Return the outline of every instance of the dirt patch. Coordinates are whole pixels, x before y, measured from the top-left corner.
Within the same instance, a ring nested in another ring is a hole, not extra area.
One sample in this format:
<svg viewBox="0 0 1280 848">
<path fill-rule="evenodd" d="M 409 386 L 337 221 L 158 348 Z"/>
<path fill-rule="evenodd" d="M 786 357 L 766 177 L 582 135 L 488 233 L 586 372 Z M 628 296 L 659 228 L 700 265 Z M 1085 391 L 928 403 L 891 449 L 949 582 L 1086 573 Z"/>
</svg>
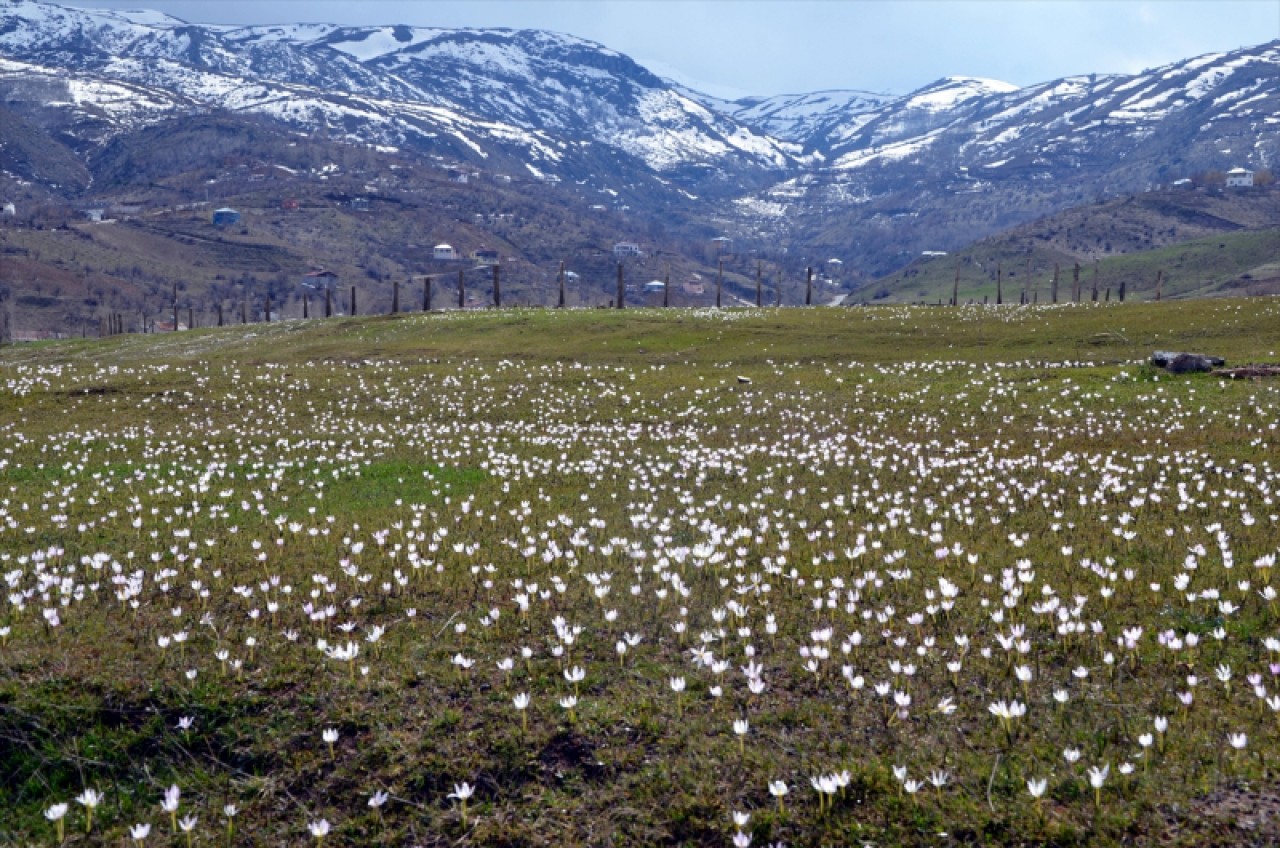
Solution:
<svg viewBox="0 0 1280 848">
<path fill-rule="evenodd" d="M 539 754 L 538 759 L 544 770 L 561 779 L 566 773 L 576 771 L 587 779 L 597 779 L 603 776 L 606 770 L 603 764 L 597 759 L 594 748 L 587 739 L 565 730 L 551 738 Z"/>
<path fill-rule="evenodd" d="M 1272 364 L 1253 364 L 1237 367 L 1212 370 L 1211 375 L 1236 379 L 1271 377 L 1280 377 L 1280 365 Z"/>
<path fill-rule="evenodd" d="M 1262 786 L 1237 785 L 1221 789 L 1191 801 L 1186 807 L 1166 810 L 1165 815 L 1168 826 L 1165 834 L 1167 841 L 1183 844 L 1198 837 L 1204 840 L 1204 844 L 1243 846 L 1274 846 L 1280 843 L 1280 787 L 1272 785 Z"/>
</svg>

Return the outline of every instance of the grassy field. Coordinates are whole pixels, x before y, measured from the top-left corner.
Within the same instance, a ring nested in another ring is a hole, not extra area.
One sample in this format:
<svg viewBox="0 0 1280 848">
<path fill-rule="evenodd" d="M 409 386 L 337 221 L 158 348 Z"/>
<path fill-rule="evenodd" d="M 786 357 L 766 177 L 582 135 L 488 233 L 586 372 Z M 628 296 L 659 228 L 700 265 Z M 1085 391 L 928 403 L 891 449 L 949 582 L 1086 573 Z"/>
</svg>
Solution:
<svg viewBox="0 0 1280 848">
<path fill-rule="evenodd" d="M 1239 363 L 1280 361 L 1280 300 L 1028 307 L 456 312 L 272 324 L 0 348 L 0 576 L 0 845 L 1140 845 L 1273 844 L 1280 839 L 1280 630 L 1272 575 L 1280 541 L 1279 383 L 1163 374 L 1144 363 L 1152 349 L 1199 350 Z"/>
<path fill-rule="evenodd" d="M 1091 299 L 1096 270 L 1099 299 L 1119 299 L 1120 286 L 1125 286 L 1127 301 L 1155 301 L 1157 278 L 1161 278 L 1161 299 L 1169 299 L 1276 292 L 1277 282 L 1277 256 L 1280 251 L 1280 230 L 1267 230 L 1217 234 L 1176 244 L 1107 258 L 1095 264 L 1083 262 L 1080 277 L 1083 302 Z M 1031 254 L 1031 282 L 1025 280 L 1027 255 L 1008 256 L 994 250 L 975 250 L 965 256 L 959 286 L 959 302 L 980 302 L 985 298 L 993 305 L 997 299 L 996 264 L 1004 261 L 1003 302 L 1019 304 L 1026 283 L 1028 302 L 1051 303 L 1053 268 L 1059 266 L 1059 302 L 1070 301 L 1073 282 L 1073 258 L 1042 247 Z M 943 257 L 920 262 L 892 280 L 874 288 L 871 292 L 888 292 L 889 299 L 905 302 L 949 303 L 955 288 L 956 258 Z"/>
</svg>

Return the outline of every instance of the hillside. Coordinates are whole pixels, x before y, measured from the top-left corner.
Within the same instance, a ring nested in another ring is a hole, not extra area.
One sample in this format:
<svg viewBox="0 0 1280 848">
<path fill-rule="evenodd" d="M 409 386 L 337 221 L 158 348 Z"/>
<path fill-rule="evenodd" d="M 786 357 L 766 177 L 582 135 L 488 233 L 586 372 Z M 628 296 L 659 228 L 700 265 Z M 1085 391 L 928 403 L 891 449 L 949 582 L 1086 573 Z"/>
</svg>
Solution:
<svg viewBox="0 0 1280 848">
<path fill-rule="evenodd" d="M 1069 297 L 1076 265 L 1080 265 L 1085 298 L 1090 297 L 1096 276 L 1100 296 L 1118 297 L 1122 284 L 1128 297 L 1153 300 L 1158 275 L 1162 297 L 1193 297 L 1226 294 L 1280 294 L 1280 191 L 1269 185 L 1245 189 L 1189 186 L 1122 197 L 1075 208 L 1002 232 L 945 255 L 920 256 L 904 269 L 860 289 L 853 298 L 895 301 L 950 301 L 959 271 L 960 300 L 995 300 L 997 272 L 1002 277 L 1004 302 L 1018 302 L 1025 287 L 1029 301 L 1051 299 L 1053 273 L 1058 269 L 1060 300 Z"/>
<path fill-rule="evenodd" d="M 645 282 L 671 277 L 673 305 L 713 304 L 719 262 L 725 260 L 724 303 L 754 302 L 756 269 L 760 266 L 770 304 L 780 283 L 787 303 L 803 302 L 803 274 L 785 273 L 777 262 L 717 250 L 709 240 L 689 239 L 577 185 L 555 184 L 345 144 L 321 137 L 300 135 L 253 117 L 213 114 L 152 125 L 112 139 L 89 155 L 96 189 L 74 207 L 48 198 L 29 204 L 0 231 L 0 299 L 21 335 L 93 333 L 105 314 L 125 313 L 131 330 L 172 320 L 176 292 L 180 323 L 215 324 L 220 306 L 225 317 L 260 313 L 269 296 L 276 316 L 301 316 L 308 296 L 312 313 L 320 307 L 321 292 L 307 288 L 305 275 L 318 267 L 332 271 L 338 310 L 347 311 L 354 285 L 359 312 L 388 312 L 398 282 L 403 309 L 422 308 L 424 276 L 433 275 L 432 307 L 457 307 L 457 272 L 464 271 L 465 305 L 475 307 L 493 303 L 491 260 L 501 264 L 501 293 L 506 304 L 556 305 L 560 262 L 570 274 L 566 289 L 567 305 L 607 305 L 616 298 L 617 262 L 612 249 L 620 241 L 636 242 L 644 255 L 625 259 L 626 298 L 636 305 L 656 301 L 640 290 Z M 233 207 L 241 216 L 235 226 L 214 226 L 213 210 Z M 461 260 L 437 262 L 432 249 L 441 242 L 454 246 Z M 845 289 L 822 283 L 827 300 Z M 483 264 L 468 259 L 478 249 L 489 253 Z"/>
</svg>

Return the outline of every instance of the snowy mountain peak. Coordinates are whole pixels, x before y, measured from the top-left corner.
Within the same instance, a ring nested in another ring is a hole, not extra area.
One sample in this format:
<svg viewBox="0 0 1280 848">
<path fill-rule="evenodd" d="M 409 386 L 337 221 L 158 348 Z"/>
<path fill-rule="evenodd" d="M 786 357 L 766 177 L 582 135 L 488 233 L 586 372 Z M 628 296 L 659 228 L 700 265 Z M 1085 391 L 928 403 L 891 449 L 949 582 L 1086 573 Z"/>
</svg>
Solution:
<svg viewBox="0 0 1280 848">
<path fill-rule="evenodd" d="M 950 109 L 967 100 L 1018 91 L 1020 87 L 1001 81 L 975 77 L 954 76 L 943 78 L 908 95 L 901 103 L 901 108 L 928 109 L 935 110 Z"/>
</svg>

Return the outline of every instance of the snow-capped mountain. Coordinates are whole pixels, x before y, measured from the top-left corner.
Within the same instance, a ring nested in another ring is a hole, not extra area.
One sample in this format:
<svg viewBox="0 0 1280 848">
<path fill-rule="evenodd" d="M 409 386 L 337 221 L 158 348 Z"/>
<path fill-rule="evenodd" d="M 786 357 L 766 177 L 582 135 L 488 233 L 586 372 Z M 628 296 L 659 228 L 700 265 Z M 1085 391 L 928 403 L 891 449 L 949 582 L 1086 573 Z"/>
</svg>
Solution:
<svg viewBox="0 0 1280 848">
<path fill-rule="evenodd" d="M 748 243 L 829 253 L 875 274 L 902 264 L 921 250 L 948 250 L 999 229 L 1069 206 L 1215 169 L 1275 167 L 1280 149 L 1280 42 L 1186 60 L 1135 75 L 1085 75 L 1024 87 L 969 77 L 949 77 L 899 97 L 849 89 L 724 102 L 661 79 L 623 54 L 573 36 L 529 30 L 447 30 L 400 26 L 350 27 L 322 24 L 246 27 L 194 25 L 158 12 L 84 11 L 37 0 L 0 0 L 0 100 L 14 114 L 83 149 L 153 122 L 195 112 L 241 113 L 364 145 L 387 146 L 537 178 L 568 180 L 625 197 L 666 225 L 696 219 L 700 238 L 713 228 Z"/>
<path fill-rule="evenodd" d="M 443 137 L 453 153 L 484 159 L 497 151 L 520 160 L 535 177 L 581 165 L 581 145 L 606 146 L 661 174 L 721 168 L 782 169 L 793 164 L 793 148 L 683 95 L 623 55 L 579 38 L 541 31 L 424 29 L 398 26 L 356 28 L 325 25 L 242 27 L 192 25 L 160 13 L 80 10 L 32 0 L 6 0 L 0 4 L 0 55 L 34 66 L 78 71 L 161 91 L 202 106 L 269 115 L 299 126 L 339 126 L 353 138 L 388 145 L 438 148 Z"/>
<path fill-rule="evenodd" d="M 1209 170 L 1272 169 L 1280 160 L 1280 41 L 1227 53 L 1202 56 L 1130 76 L 1094 75 L 1071 77 L 1020 88 L 991 80 L 948 78 L 869 110 L 860 109 L 824 129 L 822 137 L 803 142 L 823 155 L 823 167 L 793 174 L 738 201 L 739 214 L 772 217 L 798 241 L 857 255 L 866 265 L 886 272 L 922 250 L 949 250 L 997 230 L 1102 197 L 1143 190 Z"/>
<path fill-rule="evenodd" d="M 852 90 L 833 90 L 800 94 L 745 98 L 724 104 L 723 108 L 745 123 L 761 128 L 776 137 L 808 147 L 824 149 L 830 146 L 832 132 L 848 133 L 850 125 L 856 125 L 858 116 L 869 114 L 895 98 L 888 95 Z"/>
</svg>

